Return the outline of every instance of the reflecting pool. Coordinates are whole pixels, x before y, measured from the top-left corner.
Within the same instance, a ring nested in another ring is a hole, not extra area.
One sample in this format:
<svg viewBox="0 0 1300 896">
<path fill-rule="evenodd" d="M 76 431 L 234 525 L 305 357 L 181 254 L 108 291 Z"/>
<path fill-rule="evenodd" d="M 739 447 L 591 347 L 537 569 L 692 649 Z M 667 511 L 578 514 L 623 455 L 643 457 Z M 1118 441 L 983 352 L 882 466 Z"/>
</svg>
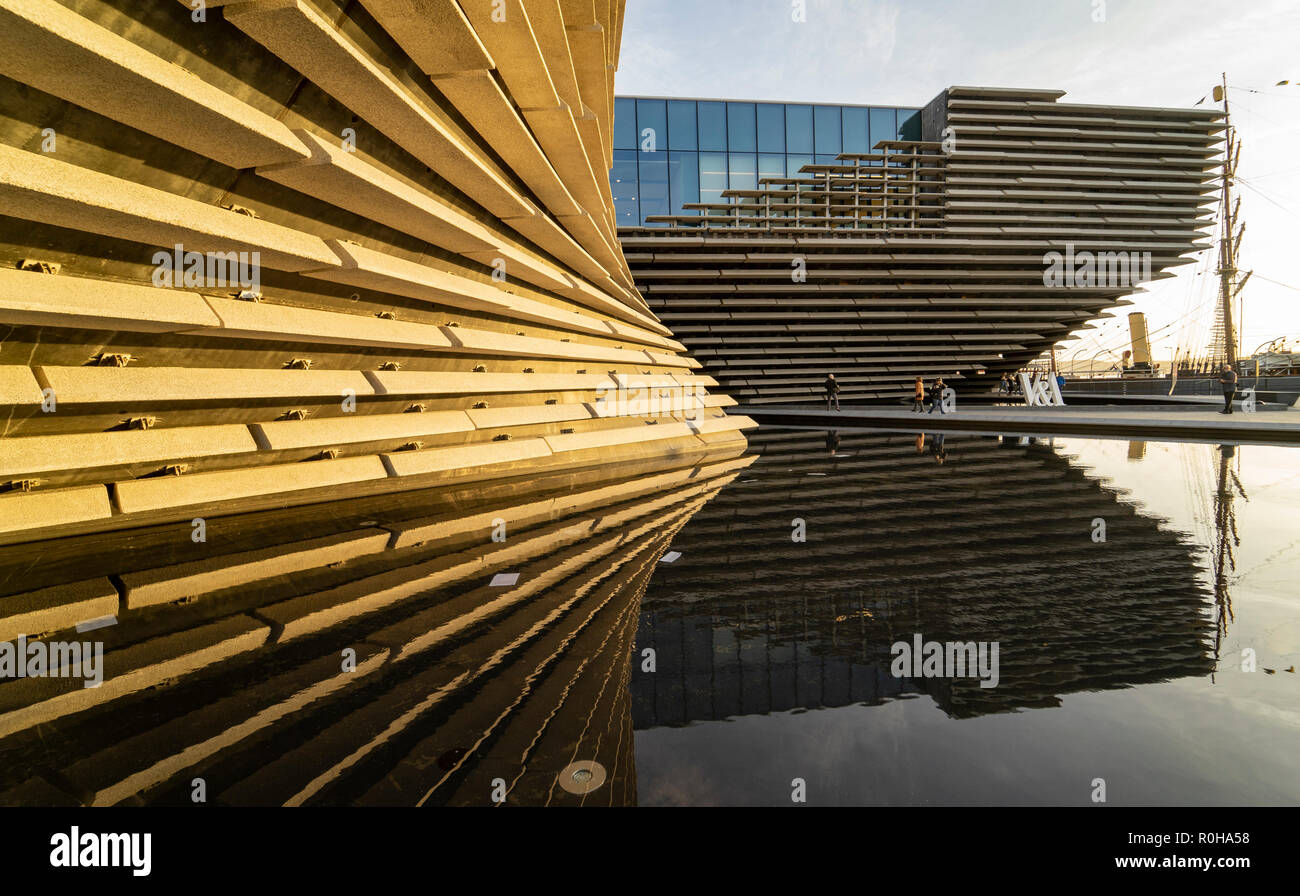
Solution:
<svg viewBox="0 0 1300 896">
<path fill-rule="evenodd" d="M 341 805 L 1076 804 L 1293 804 L 1300 799 L 1300 597 L 1300 466 L 1293 448 L 763 428 L 739 445 L 506 480 L 207 519 L 203 528 L 172 525 L 0 547 L 0 805 Z"/>
<path fill-rule="evenodd" d="M 654 673 L 635 669 L 632 680 L 639 800 L 642 805 L 791 803 L 889 805 L 1089 804 L 1102 793 L 1109 804 L 1293 804 L 1300 799 L 1300 595 L 1300 467 L 1294 449 L 1109 441 L 764 430 L 750 439 L 758 461 L 685 526 L 673 544 L 682 557 L 654 577 L 643 602 L 637 648 L 653 650 Z M 994 688 L 976 678 L 930 675 L 909 665 L 896 676 L 894 644 L 912 644 L 923 641 L 998 644 L 1000 677 Z"/>
</svg>

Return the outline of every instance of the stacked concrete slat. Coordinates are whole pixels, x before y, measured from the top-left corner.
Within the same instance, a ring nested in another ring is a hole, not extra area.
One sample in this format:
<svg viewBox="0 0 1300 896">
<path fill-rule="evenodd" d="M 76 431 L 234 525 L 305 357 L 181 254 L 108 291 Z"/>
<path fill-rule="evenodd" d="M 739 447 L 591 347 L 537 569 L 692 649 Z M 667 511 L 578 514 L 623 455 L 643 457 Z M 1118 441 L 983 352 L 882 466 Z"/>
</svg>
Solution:
<svg viewBox="0 0 1300 896">
<path fill-rule="evenodd" d="M 913 378 L 942 376 L 960 392 L 988 391 L 1004 372 L 1015 371 L 1140 291 L 1137 278 L 1050 285 L 1044 278 L 1052 252 L 1149 254 L 1149 280 L 1163 279 L 1204 244 L 1221 117 L 1210 111 L 1081 105 L 1059 102 L 1060 92 L 959 87 L 947 90 L 923 111 L 923 141 L 882 141 L 871 154 L 840 155 L 836 163 L 805 166 L 800 177 L 763 179 L 758 190 L 726 191 L 721 202 L 688 205 L 683 215 L 655 217 L 649 226 L 619 230 L 633 273 L 653 308 L 727 392 L 744 404 L 787 404 L 817 401 L 827 372 L 837 375 L 846 400 L 897 400 L 911 395 Z"/>
<path fill-rule="evenodd" d="M 8 408 L 0 444 L 0 541 L 130 526 L 231 511 L 409 489 L 449 478 L 519 475 L 586 462 L 602 448 L 631 459 L 735 440 L 747 422 L 722 415 L 729 398 L 697 396 L 712 383 L 638 296 L 615 236 L 608 178 L 619 3 L 283 0 L 205 4 L 2 0 L 0 17 L 0 398 Z M 660 426 L 601 413 L 597 399 L 636 378 L 664 381 L 697 397 Z M 191 253 L 257 253 L 259 286 L 159 279 L 160 257 L 178 248 Z"/>
</svg>

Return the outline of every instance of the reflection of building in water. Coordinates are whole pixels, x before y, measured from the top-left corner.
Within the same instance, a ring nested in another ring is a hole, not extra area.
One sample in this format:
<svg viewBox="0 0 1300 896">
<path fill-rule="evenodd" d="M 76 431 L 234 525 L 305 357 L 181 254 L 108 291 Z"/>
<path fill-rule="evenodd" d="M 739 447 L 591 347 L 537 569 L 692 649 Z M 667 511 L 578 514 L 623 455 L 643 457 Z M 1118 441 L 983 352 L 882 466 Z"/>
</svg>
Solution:
<svg viewBox="0 0 1300 896">
<path fill-rule="evenodd" d="M 821 433 L 759 433 L 750 444 L 762 453 L 757 463 L 682 530 L 675 545 L 684 557 L 656 577 L 644 601 L 639 646 L 657 649 L 657 673 L 633 675 L 634 717 L 639 728 L 795 709 L 874 703 L 923 690 L 954 718 L 1058 704 L 1064 693 L 1114 688 L 1211 672 L 1209 596 L 1199 582 L 1190 545 L 1084 475 L 1050 447 L 972 436 L 947 437 L 948 464 L 937 466 L 907 435 L 843 434 L 837 457 L 827 458 Z M 895 679 L 890 672 L 890 645 L 919 633 L 928 641 L 999 641 L 1000 683 L 983 690 L 977 680 Z M 807 543 L 791 540 L 799 519 L 806 521 Z M 1092 540 L 1097 518 L 1105 521 L 1105 542 Z"/>
<path fill-rule="evenodd" d="M 209 521 L 206 544 L 193 542 L 189 524 L 40 544 L 42 563 L 32 563 L 32 545 L 0 549 L 0 624 L 3 640 L 27 635 L 51 642 L 102 639 L 106 646 L 104 683 L 90 690 L 75 678 L 27 678 L 0 682 L 0 804 L 191 804 L 198 778 L 214 804 L 491 804 L 496 778 L 505 782 L 507 804 L 632 803 L 636 793 L 628 675 L 641 593 L 679 527 L 746 464 L 743 437 L 674 457 L 496 483 L 337 502 Z M 582 759 L 601 763 L 609 778 L 585 799 L 557 786 L 559 771 Z M 113 615 L 117 623 L 79 634 L 78 623 Z"/>
</svg>

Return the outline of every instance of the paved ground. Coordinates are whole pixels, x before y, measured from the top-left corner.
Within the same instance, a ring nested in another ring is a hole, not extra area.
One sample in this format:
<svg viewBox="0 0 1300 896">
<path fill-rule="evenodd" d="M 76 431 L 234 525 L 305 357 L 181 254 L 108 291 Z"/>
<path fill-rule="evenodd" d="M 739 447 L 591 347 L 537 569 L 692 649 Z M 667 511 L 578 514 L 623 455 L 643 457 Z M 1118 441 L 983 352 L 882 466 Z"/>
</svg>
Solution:
<svg viewBox="0 0 1300 896">
<path fill-rule="evenodd" d="M 918 414 L 900 406 L 844 406 L 839 413 L 815 406 L 749 406 L 734 409 L 764 424 L 846 428 L 861 427 L 934 432 L 990 432 L 1035 436 L 1081 434 L 1116 437 L 1137 437 L 1169 441 L 1215 441 L 1237 443 L 1300 444 L 1300 409 L 1274 410 L 1249 414 L 1237 411 L 1229 415 L 1193 407 L 1087 406 L 1058 408 L 994 407 L 960 407 L 953 414 Z"/>
</svg>

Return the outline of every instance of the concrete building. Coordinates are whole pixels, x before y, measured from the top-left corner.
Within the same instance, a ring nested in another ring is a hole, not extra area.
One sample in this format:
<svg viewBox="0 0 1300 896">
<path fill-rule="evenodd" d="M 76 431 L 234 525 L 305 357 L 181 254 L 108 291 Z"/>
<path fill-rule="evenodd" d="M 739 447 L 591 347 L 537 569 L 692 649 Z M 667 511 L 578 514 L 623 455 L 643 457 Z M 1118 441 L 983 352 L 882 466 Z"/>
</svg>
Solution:
<svg viewBox="0 0 1300 896">
<path fill-rule="evenodd" d="M 747 160 L 721 173 L 697 202 L 669 203 L 671 210 L 618 231 L 638 287 L 658 315 L 728 393 L 744 404 L 795 404 L 821 400 L 821 381 L 834 372 L 846 401 L 902 400 L 910 396 L 915 376 L 942 377 L 960 393 L 990 390 L 1004 372 L 1015 371 L 1120 305 L 1145 282 L 1164 278 L 1206 244 L 1221 119 L 1215 111 L 1086 105 L 1063 102 L 1061 91 L 952 87 L 920 112 L 920 134 L 905 140 L 870 129 L 871 152 L 857 146 L 794 168 L 761 172 L 756 185 Z M 850 110 L 831 106 L 822 129 L 827 147 L 842 146 Z M 756 122 L 744 108 L 740 137 L 748 147 Z M 769 146 L 783 131 L 772 123 Z"/>
<path fill-rule="evenodd" d="M 722 413 L 728 403 L 639 296 L 617 241 L 609 180 L 622 1 L 532 0 L 508 5 L 442 0 L 183 2 L 4 0 L 0 8 L 0 399 L 7 412 L 0 447 L 0 542 L 119 528 L 508 476 L 673 455 L 687 463 L 722 443 L 743 451 L 746 420 Z M 683 396 L 670 412 L 612 416 L 600 400 L 630 389 Z"/>
</svg>

